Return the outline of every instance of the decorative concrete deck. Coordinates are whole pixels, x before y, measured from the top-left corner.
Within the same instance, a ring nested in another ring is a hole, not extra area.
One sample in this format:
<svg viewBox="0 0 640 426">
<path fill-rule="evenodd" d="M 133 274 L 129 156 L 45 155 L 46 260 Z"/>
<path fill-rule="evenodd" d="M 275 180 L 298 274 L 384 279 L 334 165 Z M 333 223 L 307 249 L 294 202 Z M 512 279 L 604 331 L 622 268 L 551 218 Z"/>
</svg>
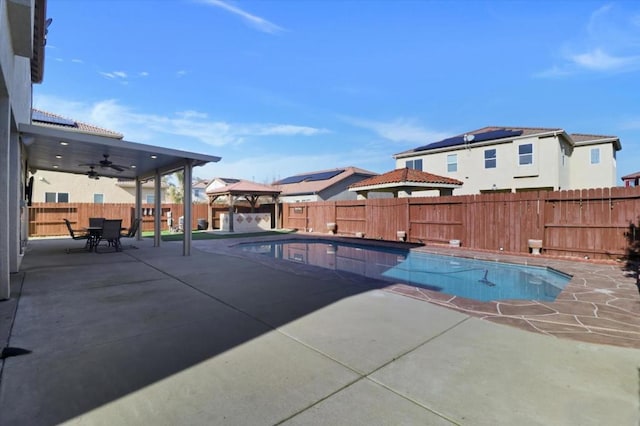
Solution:
<svg viewBox="0 0 640 426">
<path fill-rule="evenodd" d="M 628 270 L 624 263 L 614 262 L 591 262 L 579 260 L 564 260 L 549 258 L 542 256 L 521 256 L 499 255 L 455 249 L 431 247 L 419 250 L 444 254 L 470 256 L 474 258 L 551 267 L 574 276 L 554 302 L 522 301 L 479 302 L 403 284 L 397 284 L 389 287 L 388 291 L 408 296 L 443 306 L 497 323 L 510 325 L 529 331 L 587 342 L 635 348 L 640 348 L 640 287 L 638 283 L 637 272 Z"/>
<path fill-rule="evenodd" d="M 591 261 L 579 259 L 565 259 L 531 255 L 520 256 L 491 252 L 473 251 L 462 248 L 454 248 L 442 246 L 426 246 L 413 249 L 426 252 L 495 261 L 551 267 L 573 277 L 554 302 L 520 301 L 481 302 L 405 284 L 393 284 L 385 287 L 386 291 L 426 301 L 493 322 L 512 326 L 528 331 L 586 342 L 634 348 L 640 348 L 640 287 L 637 273 L 621 262 Z M 235 240 L 200 241 L 198 246 L 206 250 L 232 250 L 239 242 Z M 327 238 L 326 234 L 291 234 L 280 238 L 307 238 L 312 237 Z M 381 242 L 356 239 L 355 242 L 377 244 Z M 283 267 L 298 268 L 308 267 L 303 265 L 288 266 L 285 260 Z M 275 237 L 264 237 L 255 240 L 273 240 Z"/>
</svg>

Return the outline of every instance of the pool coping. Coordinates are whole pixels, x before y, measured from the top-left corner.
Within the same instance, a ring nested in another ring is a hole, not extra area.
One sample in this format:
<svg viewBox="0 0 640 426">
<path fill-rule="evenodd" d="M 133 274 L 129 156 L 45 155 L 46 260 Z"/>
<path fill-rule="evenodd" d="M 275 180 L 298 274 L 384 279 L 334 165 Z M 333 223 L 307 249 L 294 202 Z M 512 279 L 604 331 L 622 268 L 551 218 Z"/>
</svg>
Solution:
<svg viewBox="0 0 640 426">
<path fill-rule="evenodd" d="M 414 244 L 346 237 L 315 233 L 302 233 L 229 240 L 202 240 L 197 243 L 219 252 L 253 259 L 259 262 L 299 273 L 313 273 L 324 268 L 269 258 L 259 254 L 251 254 L 244 252 L 237 247 L 243 243 L 275 241 L 291 239 L 317 239 L 378 246 L 402 248 L 429 253 L 552 268 L 573 276 L 554 302 L 516 300 L 481 302 L 402 283 L 389 283 L 353 274 L 353 282 L 359 285 L 368 285 L 386 291 L 438 305 L 489 321 L 514 327 L 531 332 L 585 342 L 633 348 L 640 348 L 640 285 L 637 269 L 632 270 L 624 262 L 583 260 L 578 258 L 560 258 L 543 255 L 524 255 L 500 252 L 470 250 L 462 247 Z"/>
</svg>

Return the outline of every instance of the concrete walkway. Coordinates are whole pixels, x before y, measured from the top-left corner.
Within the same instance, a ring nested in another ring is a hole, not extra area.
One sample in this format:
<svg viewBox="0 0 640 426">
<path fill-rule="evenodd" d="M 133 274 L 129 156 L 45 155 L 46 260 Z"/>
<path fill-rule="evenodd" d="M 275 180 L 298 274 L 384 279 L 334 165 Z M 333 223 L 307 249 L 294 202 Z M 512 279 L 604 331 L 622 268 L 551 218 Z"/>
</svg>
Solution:
<svg viewBox="0 0 640 426">
<path fill-rule="evenodd" d="M 354 425 L 444 424 L 485 425 L 637 425 L 640 418 L 640 350 L 560 339 L 496 324 L 430 303 L 382 290 L 383 284 L 320 269 L 271 267 L 268 262 L 194 249 L 190 257 L 181 256 L 181 243 L 167 243 L 155 249 L 149 240 L 121 253 L 64 253 L 64 248 L 79 244 L 68 239 L 31 241 L 21 274 L 15 275 L 15 298 L 0 304 L 0 346 L 23 347 L 33 353 L 4 360 L 0 380 L 0 424 L 79 424 Z"/>
</svg>

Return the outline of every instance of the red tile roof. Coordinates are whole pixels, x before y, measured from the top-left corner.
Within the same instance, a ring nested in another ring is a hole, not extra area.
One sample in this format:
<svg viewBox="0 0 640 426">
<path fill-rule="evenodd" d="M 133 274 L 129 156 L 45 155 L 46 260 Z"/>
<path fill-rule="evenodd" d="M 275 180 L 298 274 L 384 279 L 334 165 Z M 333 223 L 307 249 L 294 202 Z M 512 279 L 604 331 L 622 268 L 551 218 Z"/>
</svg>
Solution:
<svg viewBox="0 0 640 426">
<path fill-rule="evenodd" d="M 462 184 L 464 183 L 456 179 L 437 175 L 417 170 L 415 169 L 404 168 L 400 169 L 397 169 L 359 182 L 350 186 L 350 188 L 354 188 L 388 184 L 403 183 L 434 184 L 464 185 Z"/>
<path fill-rule="evenodd" d="M 76 125 L 72 126 L 62 124 L 58 124 L 46 121 L 33 120 L 34 124 L 45 127 L 61 128 L 70 131 L 75 131 L 81 133 L 90 134 L 118 139 L 123 139 L 123 134 L 96 126 L 64 117 L 56 114 L 34 108 L 33 111 L 38 111 L 41 115 L 55 119 L 60 119 L 72 122 Z"/>
</svg>

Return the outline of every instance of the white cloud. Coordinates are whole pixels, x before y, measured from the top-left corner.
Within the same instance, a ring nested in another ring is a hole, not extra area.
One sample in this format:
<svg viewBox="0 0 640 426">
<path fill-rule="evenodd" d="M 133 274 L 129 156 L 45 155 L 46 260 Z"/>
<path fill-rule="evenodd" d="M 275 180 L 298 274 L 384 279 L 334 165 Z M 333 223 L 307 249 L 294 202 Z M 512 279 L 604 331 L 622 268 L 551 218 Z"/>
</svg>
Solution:
<svg viewBox="0 0 640 426">
<path fill-rule="evenodd" d="M 149 76 L 149 72 L 143 71 L 144 72 L 140 72 L 137 74 L 141 77 L 145 77 Z"/>
<path fill-rule="evenodd" d="M 185 70 L 180 70 L 176 72 L 176 76 L 180 78 L 181 77 L 182 77 L 187 74 L 187 71 Z"/>
<path fill-rule="evenodd" d="M 568 40 L 562 44 L 562 52 L 560 52 L 560 62 L 546 70 L 535 74 L 536 77 L 550 78 L 557 77 L 564 77 L 583 72 L 602 73 L 614 73 L 631 72 L 640 70 L 640 19 L 637 14 L 633 15 L 618 4 L 608 4 L 595 10 L 591 15 L 582 32 L 575 32 L 580 39 Z"/>
<path fill-rule="evenodd" d="M 220 8 L 239 16 L 251 26 L 260 31 L 271 34 L 283 31 L 285 30 L 283 28 L 265 19 L 247 12 L 222 0 L 201 0 L 201 2 Z"/>
<path fill-rule="evenodd" d="M 73 63 L 77 63 L 81 64 L 85 62 L 84 61 L 80 59 L 72 59 L 71 62 Z"/>
<path fill-rule="evenodd" d="M 360 119 L 349 117 L 343 117 L 343 120 L 352 125 L 371 130 L 381 137 L 394 142 L 409 142 L 422 144 L 442 139 L 449 135 L 443 132 L 435 131 L 422 127 L 413 120 L 404 118 L 398 118 L 389 122 L 384 122 Z"/>
<path fill-rule="evenodd" d="M 101 75 L 109 79 L 125 79 L 127 78 L 127 74 L 125 72 L 121 71 L 114 71 L 112 72 L 100 72 Z"/>
<path fill-rule="evenodd" d="M 89 104 L 40 95 L 34 98 L 34 107 L 116 131 L 124 134 L 126 140 L 146 143 L 163 144 L 172 148 L 179 142 L 195 141 L 218 147 L 241 144 L 248 139 L 263 136 L 311 136 L 326 132 L 326 130 L 289 124 L 233 123 L 210 119 L 206 113 L 191 110 L 177 112 L 171 115 L 140 113 L 112 99 Z"/>
<path fill-rule="evenodd" d="M 571 61 L 580 67 L 591 70 L 598 71 L 616 71 L 640 67 L 640 56 L 617 57 L 609 55 L 601 49 L 598 48 L 589 52 L 578 54 L 571 56 Z"/>
</svg>

